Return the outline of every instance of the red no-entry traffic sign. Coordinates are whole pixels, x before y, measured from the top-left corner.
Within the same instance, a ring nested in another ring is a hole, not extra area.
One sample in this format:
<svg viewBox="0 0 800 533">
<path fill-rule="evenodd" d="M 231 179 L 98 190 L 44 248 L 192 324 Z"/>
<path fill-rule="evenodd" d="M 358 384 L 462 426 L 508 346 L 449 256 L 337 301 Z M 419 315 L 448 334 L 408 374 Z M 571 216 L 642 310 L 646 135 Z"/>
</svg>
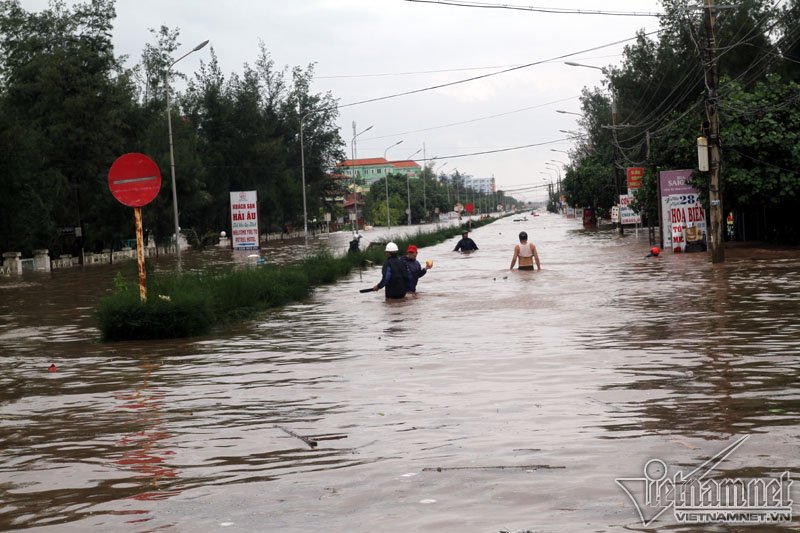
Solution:
<svg viewBox="0 0 800 533">
<path fill-rule="evenodd" d="M 141 207 L 152 201 L 157 195 L 161 187 L 161 176 L 159 168 L 153 160 L 141 153 L 128 153 L 118 158 L 112 165 L 109 171 L 108 182 L 112 194 L 119 202 L 131 207 Z"/>
</svg>

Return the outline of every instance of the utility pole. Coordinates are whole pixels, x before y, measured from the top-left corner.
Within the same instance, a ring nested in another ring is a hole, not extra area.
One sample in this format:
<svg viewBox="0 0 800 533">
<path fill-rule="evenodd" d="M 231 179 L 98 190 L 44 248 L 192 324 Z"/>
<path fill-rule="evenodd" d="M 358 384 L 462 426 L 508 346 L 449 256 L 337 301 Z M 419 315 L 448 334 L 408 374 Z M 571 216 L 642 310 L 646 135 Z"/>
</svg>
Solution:
<svg viewBox="0 0 800 533">
<path fill-rule="evenodd" d="M 617 197 L 617 201 L 619 201 L 621 193 L 620 181 L 620 163 L 618 155 L 619 151 L 616 126 L 617 120 L 617 106 L 616 95 L 612 86 L 612 99 L 611 103 L 612 107 L 612 129 L 614 178 Z M 620 236 L 624 235 L 624 227 L 622 223 L 621 202 L 620 205 L 618 230 Z"/>
<path fill-rule="evenodd" d="M 427 202 L 426 195 L 426 182 L 427 160 L 425 142 L 423 142 L 423 169 L 422 174 L 423 196 L 423 205 L 424 219 L 424 223 L 428 222 Z"/>
<path fill-rule="evenodd" d="M 708 92 L 705 104 L 709 125 L 709 141 L 710 171 L 709 187 L 710 221 L 710 243 L 712 263 L 724 263 L 724 243 L 722 229 L 722 210 L 720 188 L 720 153 L 719 120 L 717 109 L 719 75 L 716 54 L 714 0 L 705 0 L 705 15 L 704 20 L 706 35 L 706 43 L 704 68 L 705 72 L 705 79 Z"/>
<path fill-rule="evenodd" d="M 355 217 L 352 224 L 352 228 L 354 235 L 358 235 L 358 213 L 357 192 L 356 165 L 355 145 L 357 134 L 356 121 L 352 120 L 353 139 L 351 145 L 352 168 L 353 176 L 353 191 L 354 209 Z"/>
</svg>

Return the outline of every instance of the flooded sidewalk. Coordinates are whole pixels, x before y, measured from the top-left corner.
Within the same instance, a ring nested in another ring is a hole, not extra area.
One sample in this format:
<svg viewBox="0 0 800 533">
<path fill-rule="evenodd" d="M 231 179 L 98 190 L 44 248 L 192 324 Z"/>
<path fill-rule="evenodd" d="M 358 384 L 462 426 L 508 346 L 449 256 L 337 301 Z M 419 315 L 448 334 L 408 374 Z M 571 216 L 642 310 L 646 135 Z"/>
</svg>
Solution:
<svg viewBox="0 0 800 533">
<path fill-rule="evenodd" d="M 648 242 L 610 232 L 583 231 L 576 221 L 545 215 L 518 222 L 508 217 L 471 233 L 480 250 L 467 256 L 452 251 L 457 239 L 420 250 L 419 261 L 433 260 L 434 268 L 419 281 L 418 296 L 387 304 L 380 293 L 358 293 L 380 280 L 380 268 L 365 269 L 338 283 L 317 289 L 308 300 L 220 329 L 210 337 L 153 342 L 100 344 L 90 315 L 98 298 L 113 287 L 113 268 L 0 281 L 0 530 L 73 531 L 321 531 L 552 532 L 644 530 L 697 531 L 699 526 L 678 525 L 670 508 L 646 529 L 631 499 L 614 480 L 644 477 L 647 463 L 658 458 L 673 472 L 690 472 L 739 438 L 750 435 L 715 471 L 715 476 L 773 478 L 798 471 L 800 424 L 800 254 L 793 249 L 729 249 L 726 263 L 712 267 L 706 254 L 669 254 L 647 259 Z M 542 272 L 509 271 L 518 232 L 525 230 L 539 249 Z M 796 519 L 761 530 L 788 531 L 799 526 Z M 713 531 L 747 531 L 748 527 L 703 526 Z"/>
</svg>

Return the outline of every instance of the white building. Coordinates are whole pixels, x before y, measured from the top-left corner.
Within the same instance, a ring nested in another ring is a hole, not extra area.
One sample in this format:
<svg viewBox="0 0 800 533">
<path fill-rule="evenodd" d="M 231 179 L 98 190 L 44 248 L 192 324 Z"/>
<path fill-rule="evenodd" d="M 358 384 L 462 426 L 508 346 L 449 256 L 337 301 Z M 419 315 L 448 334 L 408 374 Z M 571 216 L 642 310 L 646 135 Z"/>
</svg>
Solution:
<svg viewBox="0 0 800 533">
<path fill-rule="evenodd" d="M 495 184 L 495 180 L 494 176 L 489 178 L 464 178 L 464 187 L 471 188 L 478 192 L 486 194 L 491 194 L 496 191 Z"/>
</svg>

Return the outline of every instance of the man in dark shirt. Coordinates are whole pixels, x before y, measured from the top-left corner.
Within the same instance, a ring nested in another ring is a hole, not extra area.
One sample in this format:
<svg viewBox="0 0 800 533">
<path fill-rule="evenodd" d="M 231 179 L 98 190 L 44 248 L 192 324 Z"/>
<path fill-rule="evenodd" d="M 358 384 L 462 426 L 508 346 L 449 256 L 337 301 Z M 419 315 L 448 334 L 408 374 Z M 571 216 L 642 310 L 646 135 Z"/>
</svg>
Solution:
<svg viewBox="0 0 800 533">
<path fill-rule="evenodd" d="M 417 260 L 417 247 L 414 245 L 408 245 L 406 255 L 401 258 L 401 261 L 403 261 L 408 269 L 409 273 L 408 284 L 408 292 L 415 293 L 418 280 L 426 274 L 428 269 L 432 267 L 432 261 L 427 261 L 424 269 Z"/>
<path fill-rule="evenodd" d="M 459 240 L 454 249 L 454 251 L 468 252 L 478 250 L 476 243 L 472 239 L 468 237 L 468 231 L 463 231 L 461 240 Z"/>
<path fill-rule="evenodd" d="M 388 299 L 401 299 L 405 297 L 408 289 L 409 277 L 408 269 L 405 263 L 398 258 L 399 247 L 393 242 L 388 242 L 385 249 L 387 258 L 382 267 L 382 278 L 380 282 L 373 287 L 373 291 L 377 291 L 385 287 L 385 297 Z"/>
</svg>

